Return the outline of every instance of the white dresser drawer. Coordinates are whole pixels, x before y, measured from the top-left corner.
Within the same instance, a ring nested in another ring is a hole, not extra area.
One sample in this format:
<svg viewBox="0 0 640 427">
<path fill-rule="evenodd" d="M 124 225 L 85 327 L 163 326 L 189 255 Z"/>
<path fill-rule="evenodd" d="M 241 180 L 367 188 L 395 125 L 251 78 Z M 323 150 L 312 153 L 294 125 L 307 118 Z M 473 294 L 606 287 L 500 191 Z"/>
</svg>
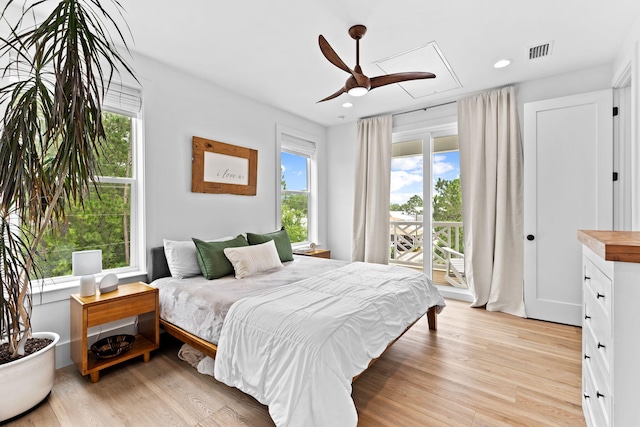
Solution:
<svg viewBox="0 0 640 427">
<path fill-rule="evenodd" d="M 602 393 L 598 391 L 594 381 L 593 374 L 590 368 L 589 364 L 583 364 L 583 404 L 587 425 L 590 427 L 606 427 L 611 425 L 610 408 L 610 402 L 613 400 L 607 396 L 601 396 Z M 609 408 L 605 407 L 609 403 Z"/>
<path fill-rule="evenodd" d="M 611 328 L 611 321 L 609 315 L 605 312 L 603 307 L 596 300 L 591 290 L 587 287 L 584 288 L 584 304 L 583 339 L 587 344 L 586 350 L 592 358 L 597 359 L 602 368 L 603 372 L 608 379 L 611 376 L 613 359 L 613 346 Z"/>
<path fill-rule="evenodd" d="M 598 348 L 598 341 L 594 338 L 592 329 L 587 324 L 583 329 L 583 363 L 589 365 L 594 377 L 595 385 L 611 389 L 611 380 L 612 376 L 609 361 L 607 358 L 607 353 L 604 352 L 602 347 Z"/>
<path fill-rule="evenodd" d="M 585 324 L 583 328 L 583 375 L 587 375 L 591 385 L 591 388 L 588 394 L 591 399 L 591 405 L 597 406 L 598 417 L 607 421 L 606 425 L 610 425 L 612 416 L 613 388 L 611 370 L 607 362 L 606 355 L 602 348 L 598 348 L 597 343 L 594 338 L 592 329 L 589 324 Z M 583 384 L 585 380 L 583 376 Z"/>
<path fill-rule="evenodd" d="M 585 259 L 583 271 L 584 275 L 585 292 L 588 288 L 592 293 L 597 303 L 601 305 L 608 317 L 610 317 L 612 300 L 612 284 L 611 279 L 607 276 L 594 264 L 589 260 Z"/>
</svg>

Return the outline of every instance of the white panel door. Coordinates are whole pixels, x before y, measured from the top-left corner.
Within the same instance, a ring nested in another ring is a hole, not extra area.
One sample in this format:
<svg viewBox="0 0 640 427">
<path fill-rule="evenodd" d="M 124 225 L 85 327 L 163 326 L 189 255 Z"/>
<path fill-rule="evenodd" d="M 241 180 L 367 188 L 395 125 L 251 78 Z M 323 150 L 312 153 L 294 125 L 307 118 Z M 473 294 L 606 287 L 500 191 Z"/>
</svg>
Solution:
<svg viewBox="0 0 640 427">
<path fill-rule="evenodd" d="M 528 317 L 572 325 L 581 325 L 582 305 L 581 246 L 577 239 L 577 229 L 611 229 L 613 220 L 613 195 L 612 92 L 608 90 L 524 104 L 524 247 L 525 261 L 524 270 L 525 308 Z"/>
</svg>

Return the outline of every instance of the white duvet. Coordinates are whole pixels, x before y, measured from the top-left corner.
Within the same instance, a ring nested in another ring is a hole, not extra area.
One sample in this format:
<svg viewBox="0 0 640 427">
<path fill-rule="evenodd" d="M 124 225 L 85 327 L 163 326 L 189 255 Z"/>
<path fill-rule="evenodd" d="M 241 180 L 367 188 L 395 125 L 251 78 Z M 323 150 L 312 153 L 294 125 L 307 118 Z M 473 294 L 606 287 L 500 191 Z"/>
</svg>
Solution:
<svg viewBox="0 0 640 427">
<path fill-rule="evenodd" d="M 241 299 L 320 274 L 327 271 L 344 266 L 348 262 L 301 256 L 295 256 L 295 261 L 286 263 L 284 268 L 269 271 L 241 279 L 237 279 L 232 275 L 213 280 L 208 280 L 203 276 L 190 277 L 185 279 L 179 279 L 167 277 L 156 280 L 150 284 L 159 289 L 160 318 L 193 334 L 209 342 L 217 344 L 225 317 L 232 304 Z"/>
<path fill-rule="evenodd" d="M 305 427 L 322 426 L 357 426 L 357 412 L 351 396 L 351 379 L 362 372 L 373 358 L 378 357 L 393 340 L 432 306 L 444 307 L 444 302 L 437 290 L 424 274 L 407 268 L 373 264 L 353 263 L 344 267 L 254 296 L 241 299 L 230 308 L 222 328 L 213 375 L 218 380 L 254 396 L 259 402 L 268 405 L 271 417 L 277 426 Z"/>
</svg>

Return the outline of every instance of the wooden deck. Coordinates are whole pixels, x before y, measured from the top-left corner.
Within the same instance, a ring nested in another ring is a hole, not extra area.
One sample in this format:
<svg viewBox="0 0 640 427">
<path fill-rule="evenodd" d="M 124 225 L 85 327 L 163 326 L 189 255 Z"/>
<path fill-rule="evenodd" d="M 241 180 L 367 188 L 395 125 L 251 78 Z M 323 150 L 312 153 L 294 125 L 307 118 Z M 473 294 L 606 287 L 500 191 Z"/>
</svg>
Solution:
<svg viewBox="0 0 640 427">
<path fill-rule="evenodd" d="M 451 286 L 446 280 L 445 277 L 445 270 L 433 269 L 432 272 L 432 280 L 436 285 Z"/>
<path fill-rule="evenodd" d="M 445 278 L 445 271 L 440 269 L 433 269 L 432 272 L 432 279 L 433 283 L 437 285 L 448 286 L 452 286 Z M 415 269 L 421 271 L 424 269 L 417 267 L 409 266 L 407 267 Z"/>
</svg>

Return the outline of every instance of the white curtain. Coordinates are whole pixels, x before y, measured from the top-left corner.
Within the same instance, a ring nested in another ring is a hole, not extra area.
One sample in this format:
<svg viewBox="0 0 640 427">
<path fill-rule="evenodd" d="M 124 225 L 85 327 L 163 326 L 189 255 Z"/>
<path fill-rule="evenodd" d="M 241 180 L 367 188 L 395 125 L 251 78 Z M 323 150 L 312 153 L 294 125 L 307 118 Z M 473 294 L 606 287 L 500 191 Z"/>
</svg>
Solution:
<svg viewBox="0 0 640 427">
<path fill-rule="evenodd" d="M 352 253 L 351 260 L 384 264 L 388 263 L 390 253 L 389 240 L 390 171 L 391 167 L 392 116 L 384 116 L 358 120 L 358 134 L 356 164 Z"/>
<path fill-rule="evenodd" d="M 463 208 L 465 268 L 468 285 L 474 295 L 473 307 L 486 306 L 487 310 L 504 312 L 525 317 L 523 296 L 523 152 L 518 123 L 517 106 L 514 87 L 507 87 L 464 99 L 458 102 L 458 135 L 459 141 Z"/>
</svg>

